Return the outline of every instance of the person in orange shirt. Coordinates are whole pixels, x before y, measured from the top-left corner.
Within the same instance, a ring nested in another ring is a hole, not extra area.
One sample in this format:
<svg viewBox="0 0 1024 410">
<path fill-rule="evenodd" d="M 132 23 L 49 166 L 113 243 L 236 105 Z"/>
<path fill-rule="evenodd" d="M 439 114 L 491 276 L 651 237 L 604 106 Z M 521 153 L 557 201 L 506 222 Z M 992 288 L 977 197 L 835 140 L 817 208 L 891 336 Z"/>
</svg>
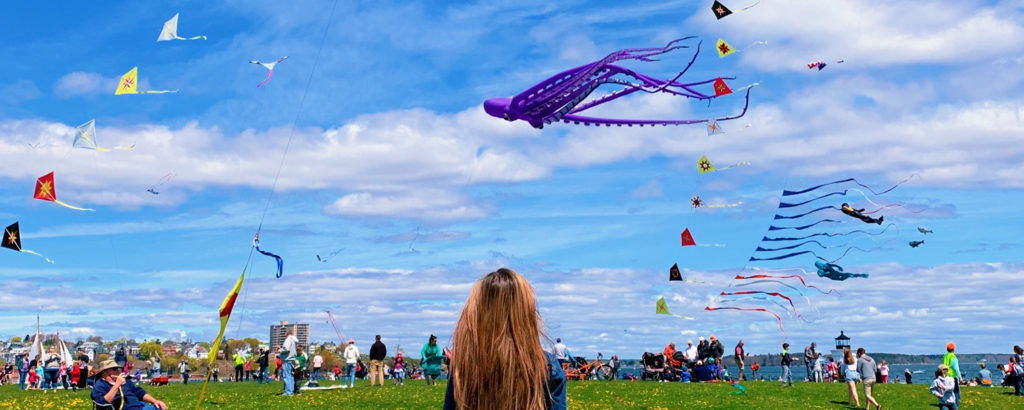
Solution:
<svg viewBox="0 0 1024 410">
<path fill-rule="evenodd" d="M 663 352 L 665 356 L 666 363 L 668 363 L 673 369 L 673 371 L 681 367 L 681 363 L 679 360 L 675 360 L 674 356 L 676 352 L 675 342 L 670 342 L 670 344 L 666 346 Z"/>
</svg>

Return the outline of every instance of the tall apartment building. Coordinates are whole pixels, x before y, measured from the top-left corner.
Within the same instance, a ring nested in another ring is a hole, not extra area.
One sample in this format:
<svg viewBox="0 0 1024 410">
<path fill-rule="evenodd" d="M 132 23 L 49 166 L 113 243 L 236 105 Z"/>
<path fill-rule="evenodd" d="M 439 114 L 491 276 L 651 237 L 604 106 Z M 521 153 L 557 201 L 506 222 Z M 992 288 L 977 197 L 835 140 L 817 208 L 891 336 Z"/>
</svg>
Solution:
<svg viewBox="0 0 1024 410">
<path fill-rule="evenodd" d="M 286 321 L 281 321 L 279 325 L 270 325 L 270 346 L 271 352 L 276 352 L 278 348 L 283 344 L 288 330 L 293 330 L 298 340 L 298 344 L 303 346 L 304 350 L 308 351 L 309 345 L 309 324 L 304 324 L 300 323 L 290 324 Z"/>
</svg>

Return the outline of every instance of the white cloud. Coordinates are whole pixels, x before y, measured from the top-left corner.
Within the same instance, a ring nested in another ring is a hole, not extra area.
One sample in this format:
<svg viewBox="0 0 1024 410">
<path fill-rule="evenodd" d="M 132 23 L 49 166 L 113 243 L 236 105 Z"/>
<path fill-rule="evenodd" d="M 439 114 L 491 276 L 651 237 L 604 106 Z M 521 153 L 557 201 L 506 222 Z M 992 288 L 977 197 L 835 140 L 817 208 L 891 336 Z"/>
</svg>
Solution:
<svg viewBox="0 0 1024 410">
<path fill-rule="evenodd" d="M 921 1 L 889 2 L 881 0 L 862 1 L 852 0 L 814 2 L 784 0 L 773 3 L 774 7 L 753 9 L 743 18 L 730 17 L 717 22 L 710 13 L 697 13 L 689 22 L 711 30 L 728 33 L 730 41 L 738 47 L 747 42 L 767 40 L 768 46 L 754 48 L 739 54 L 745 64 L 751 64 L 763 70 L 808 71 L 805 64 L 820 59 L 828 63 L 845 59 L 845 65 L 833 64 L 824 70 L 835 71 L 927 63 L 956 64 L 991 60 L 1022 49 L 1021 43 L 1001 40 L 1021 37 L 1024 33 L 1019 10 L 1012 2 L 1001 2 L 991 7 L 978 1 L 971 1 L 943 4 Z"/>
<path fill-rule="evenodd" d="M 664 186 L 658 178 L 652 178 L 647 182 L 633 190 L 629 195 L 630 197 L 639 199 L 650 198 L 659 198 L 663 196 Z"/>
<path fill-rule="evenodd" d="M 408 193 L 389 195 L 375 195 L 368 192 L 364 192 L 346 195 L 325 207 L 325 212 L 329 214 L 352 216 L 394 216 L 440 220 L 477 219 L 489 214 L 484 208 L 468 204 L 468 199 L 461 195 L 438 190 L 421 190 Z"/>
<path fill-rule="evenodd" d="M 112 77 L 108 78 L 96 73 L 79 71 L 67 74 L 58 79 L 55 88 L 55 92 L 57 96 L 64 98 L 108 93 L 112 95 L 119 81 L 119 77 Z"/>
</svg>

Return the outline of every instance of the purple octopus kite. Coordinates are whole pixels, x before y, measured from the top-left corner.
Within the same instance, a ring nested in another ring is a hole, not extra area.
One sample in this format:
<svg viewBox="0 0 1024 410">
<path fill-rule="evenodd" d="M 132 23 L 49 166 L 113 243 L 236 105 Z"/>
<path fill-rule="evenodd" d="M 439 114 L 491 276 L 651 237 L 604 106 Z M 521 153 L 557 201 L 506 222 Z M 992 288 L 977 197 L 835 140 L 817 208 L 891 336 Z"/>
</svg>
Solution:
<svg viewBox="0 0 1024 410">
<path fill-rule="evenodd" d="M 722 80 L 735 77 L 725 77 L 690 83 L 676 82 L 691 67 L 700 51 L 699 41 L 694 56 L 684 69 L 671 80 L 654 78 L 614 64 L 620 60 L 657 61 L 651 57 L 688 47 L 676 44 L 695 37 L 690 36 L 672 41 L 662 48 L 648 48 L 626 49 L 614 52 L 598 61 L 571 69 L 555 75 L 511 98 L 494 98 L 484 101 L 484 109 L 489 115 L 511 121 L 522 120 L 539 129 L 548 124 L 560 121 L 574 124 L 615 126 L 650 125 L 679 125 L 703 123 L 711 119 L 675 120 L 648 120 L 599 118 L 578 115 L 583 111 L 638 91 L 649 93 L 664 93 L 703 100 L 708 100 L 731 92 Z M 625 88 L 581 104 L 591 93 L 603 84 L 619 84 Z M 695 91 L 693 87 L 716 82 L 716 92 L 710 95 Z M 739 115 L 713 119 L 719 121 L 741 118 L 745 113 L 749 104 L 750 88 L 747 87 L 745 106 Z"/>
</svg>

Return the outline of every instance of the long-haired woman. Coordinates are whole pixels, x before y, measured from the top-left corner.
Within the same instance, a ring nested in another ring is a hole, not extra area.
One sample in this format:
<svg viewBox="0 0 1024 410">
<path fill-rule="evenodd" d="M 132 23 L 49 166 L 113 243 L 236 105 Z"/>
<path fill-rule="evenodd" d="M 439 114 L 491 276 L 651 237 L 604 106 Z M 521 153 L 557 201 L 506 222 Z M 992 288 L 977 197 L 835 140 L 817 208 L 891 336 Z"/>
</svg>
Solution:
<svg viewBox="0 0 1024 410">
<path fill-rule="evenodd" d="M 543 323 L 538 313 L 535 293 L 527 280 L 510 269 L 502 268 L 483 277 L 473 286 L 452 336 L 453 357 L 444 405 L 446 409 L 566 409 L 565 375 L 554 356 L 545 352 L 541 345 Z"/>
<path fill-rule="evenodd" d="M 844 348 L 844 356 L 842 368 L 845 372 L 845 379 L 848 386 L 848 390 L 849 402 L 855 403 L 856 407 L 860 406 L 859 396 L 857 392 L 856 383 L 861 377 L 857 369 L 857 361 L 852 351 L 848 348 Z"/>
</svg>

